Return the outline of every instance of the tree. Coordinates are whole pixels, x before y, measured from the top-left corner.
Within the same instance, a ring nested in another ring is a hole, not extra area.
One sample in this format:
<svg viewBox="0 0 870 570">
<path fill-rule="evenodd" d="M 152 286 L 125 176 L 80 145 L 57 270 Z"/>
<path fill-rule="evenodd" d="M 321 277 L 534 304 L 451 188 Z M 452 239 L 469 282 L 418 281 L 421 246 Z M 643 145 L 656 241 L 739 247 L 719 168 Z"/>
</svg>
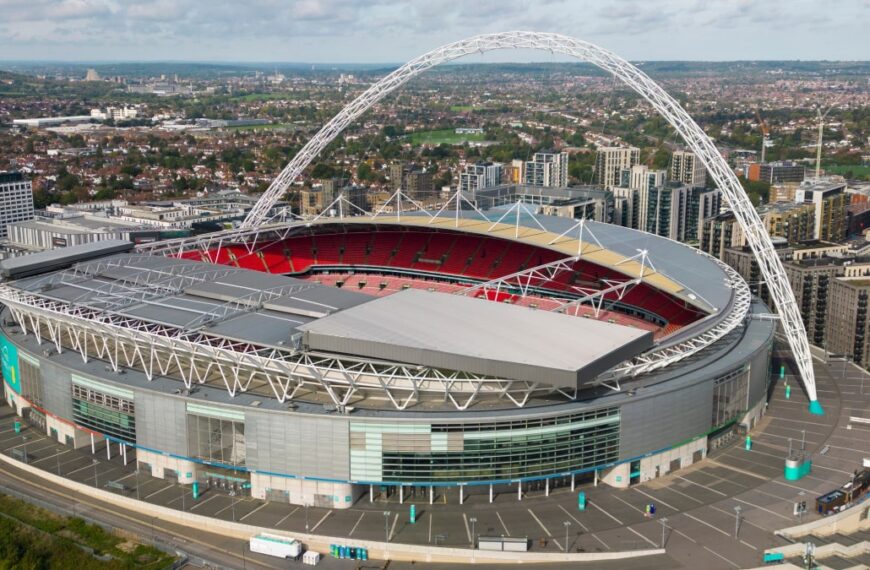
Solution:
<svg viewBox="0 0 870 570">
<path fill-rule="evenodd" d="M 317 179 L 327 179 L 333 177 L 335 171 L 333 167 L 325 163 L 317 163 L 312 170 L 311 177 Z"/>
<path fill-rule="evenodd" d="M 357 176 L 359 180 L 368 182 L 373 179 L 373 172 L 371 166 L 366 162 L 361 162 L 357 169 Z"/>
</svg>

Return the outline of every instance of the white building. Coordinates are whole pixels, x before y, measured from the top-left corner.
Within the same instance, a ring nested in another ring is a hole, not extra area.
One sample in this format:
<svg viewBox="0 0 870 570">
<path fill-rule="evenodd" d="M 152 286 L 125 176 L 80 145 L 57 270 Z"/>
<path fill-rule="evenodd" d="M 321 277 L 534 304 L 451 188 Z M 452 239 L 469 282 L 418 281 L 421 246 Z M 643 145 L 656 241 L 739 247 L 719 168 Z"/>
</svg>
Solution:
<svg viewBox="0 0 870 570">
<path fill-rule="evenodd" d="M 565 152 L 558 153 L 552 152 L 535 153 L 532 161 L 525 162 L 524 183 L 528 185 L 548 187 L 567 187 L 568 183 L 568 154 Z"/>
<path fill-rule="evenodd" d="M 7 224 L 33 219 L 34 214 L 33 195 L 31 182 L 25 179 L 21 173 L 15 172 L 0 173 L 0 239 L 7 237 Z"/>
<path fill-rule="evenodd" d="M 628 169 L 639 163 L 639 149 L 635 147 L 602 147 L 598 149 L 596 157 L 595 174 L 597 182 L 608 190 L 620 185 L 622 170 Z"/>
<path fill-rule="evenodd" d="M 672 156 L 670 168 L 670 180 L 678 182 L 694 187 L 704 187 L 706 183 L 706 168 L 696 156 L 694 153 L 687 151 L 675 151 Z"/>
<path fill-rule="evenodd" d="M 499 185 L 502 181 L 503 169 L 502 163 L 479 163 L 465 166 L 464 172 L 460 173 L 459 180 L 459 187 L 462 192 L 473 192 L 480 189 L 489 188 Z"/>
</svg>

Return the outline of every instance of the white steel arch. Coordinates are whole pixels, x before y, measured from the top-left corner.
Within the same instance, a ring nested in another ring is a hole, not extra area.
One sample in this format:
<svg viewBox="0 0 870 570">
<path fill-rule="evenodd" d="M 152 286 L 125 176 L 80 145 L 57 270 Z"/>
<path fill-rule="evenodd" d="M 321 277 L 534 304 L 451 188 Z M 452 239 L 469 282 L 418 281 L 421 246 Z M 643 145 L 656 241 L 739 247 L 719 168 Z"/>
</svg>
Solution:
<svg viewBox="0 0 870 570">
<path fill-rule="evenodd" d="M 380 80 L 351 102 L 326 124 L 299 152 L 272 183 L 243 222 L 242 227 L 248 230 L 267 222 L 268 213 L 290 185 L 324 148 L 355 120 L 377 102 L 418 74 L 434 66 L 472 54 L 502 49 L 535 49 L 568 55 L 590 63 L 612 74 L 648 101 L 683 138 L 687 145 L 703 163 L 725 196 L 754 253 L 765 281 L 778 310 L 783 328 L 795 357 L 810 403 L 810 412 L 823 415 L 823 410 L 817 398 L 812 361 L 806 334 L 791 287 L 768 234 L 748 196 L 712 141 L 675 99 L 643 72 L 625 60 L 609 51 L 592 44 L 561 34 L 523 31 L 479 35 L 446 45 L 417 57 Z"/>
</svg>

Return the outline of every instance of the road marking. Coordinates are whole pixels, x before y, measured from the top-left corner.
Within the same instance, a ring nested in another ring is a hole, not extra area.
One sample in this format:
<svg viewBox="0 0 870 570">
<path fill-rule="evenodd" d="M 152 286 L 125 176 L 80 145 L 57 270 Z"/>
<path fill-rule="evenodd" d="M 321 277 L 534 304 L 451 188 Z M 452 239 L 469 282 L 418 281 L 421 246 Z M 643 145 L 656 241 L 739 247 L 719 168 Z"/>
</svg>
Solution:
<svg viewBox="0 0 870 570">
<path fill-rule="evenodd" d="M 792 488 L 809 493 L 815 493 L 815 491 L 801 487 L 782 482 L 775 480 L 771 480 L 771 484 L 772 483 Z"/>
<path fill-rule="evenodd" d="M 561 510 L 581 527 L 584 531 L 584 532 L 588 532 L 588 528 L 579 520 L 573 515 L 566 510 L 562 505 L 558 505 Z"/>
<path fill-rule="evenodd" d="M 756 551 L 758 550 L 757 547 L 756 547 L 741 539 L 740 542 L 741 543 L 750 548 Z"/>
<path fill-rule="evenodd" d="M 660 499 L 658 499 L 647 493 L 637 488 L 632 488 L 637 492 L 647 497 L 652 500 L 656 501 L 675 511 L 679 512 L 681 510 Z"/>
<path fill-rule="evenodd" d="M 300 507 L 298 506 L 297 506 L 275 524 L 276 528 L 277 527 L 293 514 L 298 511 Z"/>
<path fill-rule="evenodd" d="M 331 515 L 333 512 L 332 510 L 328 510 L 324 515 L 311 529 L 310 533 L 314 533 L 320 524 L 321 524 L 325 521 L 327 517 Z M 398 519 L 398 515 L 397 513 L 397 517 Z"/>
<path fill-rule="evenodd" d="M 724 497 L 728 495 L 715 489 L 713 489 L 705 485 L 692 481 L 681 476 L 676 476 L 676 478 L 680 479 L 694 485 L 696 485 L 715 493 L 720 495 Z"/>
<path fill-rule="evenodd" d="M 360 523 L 363 519 L 365 515 L 365 511 L 363 511 L 358 519 L 348 534 L 349 537 L 353 535 L 354 532 Z M 431 539 L 431 516 L 430 518 L 430 541 Z"/>
<path fill-rule="evenodd" d="M 544 531 L 547 535 L 548 537 L 552 536 L 548 529 L 547 528 L 534 513 L 531 509 L 527 509 L 527 510 L 534 519 Z"/>
<path fill-rule="evenodd" d="M 740 568 L 740 565 L 737 564 L 723 556 L 717 553 L 708 547 L 707 546 L 703 546 L 704 549 L 732 565 L 737 568 Z"/>
<path fill-rule="evenodd" d="M 93 469 L 93 464 L 89 464 L 70 472 L 66 474 L 67 477 L 73 474 L 83 470 L 89 468 Z"/>
<path fill-rule="evenodd" d="M 629 530 L 646 541 L 648 543 L 654 548 L 658 548 L 660 546 L 651 540 L 637 531 L 633 528 L 629 526 L 630 527 L 625 527 Z"/>
<path fill-rule="evenodd" d="M 558 550 L 562 551 L 563 549 L 562 545 L 561 545 L 557 539 L 553 538 L 552 539 L 551 539 L 556 546 L 557 546 Z"/>
<path fill-rule="evenodd" d="M 496 510 L 496 515 L 505 531 L 506 536 L 510 536 L 510 533 L 506 525 L 499 512 L 497 511 Z"/>
<path fill-rule="evenodd" d="M 862 454 L 866 454 L 870 453 L 870 451 L 866 450 L 862 450 L 846 447 L 829 444 L 829 447 L 836 449 L 840 449 L 850 451 L 856 453 Z"/>
<path fill-rule="evenodd" d="M 218 498 L 216 497 L 221 496 L 216 493 L 214 493 L 207 497 L 203 500 L 198 502 L 190 508 L 190 511 L 192 511 L 198 507 L 208 502 L 213 499 Z"/>
<path fill-rule="evenodd" d="M 621 526 L 624 526 L 623 522 L 613 515 L 606 511 L 600 507 L 593 501 L 587 501 L 587 504 L 597 509 L 615 521 Z"/>
<path fill-rule="evenodd" d="M 433 513 L 429 512 L 429 518 L 428 537 L 428 541 L 431 545 L 432 537 L 432 533 L 433 517 L 434 519 Z"/>
<path fill-rule="evenodd" d="M 467 517 L 465 513 L 462 514 L 468 539 L 470 543 L 472 539 L 471 534 L 469 523 L 467 519 Z"/>
<path fill-rule="evenodd" d="M 680 513 L 704 525 L 709 527 L 726 536 L 731 537 L 728 533 L 717 527 L 707 522 L 688 513 Z"/>
<path fill-rule="evenodd" d="M 776 512 L 756 504 L 734 497 L 734 500 L 744 504 L 749 505 L 753 507 L 764 511 L 789 521 L 793 520 L 789 518 Z M 768 529 L 763 529 L 766 531 Z"/>
<path fill-rule="evenodd" d="M 268 505 L 268 502 L 265 502 L 259 506 L 243 516 L 238 520 L 241 521 L 257 512 L 258 511 Z"/>
</svg>

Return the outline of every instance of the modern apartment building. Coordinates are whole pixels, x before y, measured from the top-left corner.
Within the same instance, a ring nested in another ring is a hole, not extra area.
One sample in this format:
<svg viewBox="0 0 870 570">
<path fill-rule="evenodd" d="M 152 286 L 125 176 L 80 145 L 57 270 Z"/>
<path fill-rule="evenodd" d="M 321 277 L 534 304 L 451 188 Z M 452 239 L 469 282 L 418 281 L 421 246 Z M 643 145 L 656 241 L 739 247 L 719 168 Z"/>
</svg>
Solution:
<svg viewBox="0 0 870 570">
<path fill-rule="evenodd" d="M 629 169 L 633 166 L 639 164 L 639 149 L 635 147 L 601 147 L 597 150 L 595 169 L 595 178 L 597 182 L 608 190 L 621 185 L 621 174 L 624 169 Z"/>
<path fill-rule="evenodd" d="M 524 183 L 528 185 L 548 187 L 567 187 L 568 183 L 568 155 L 565 151 L 560 153 L 554 152 L 543 152 L 534 154 L 533 160 L 525 162 Z"/>
<path fill-rule="evenodd" d="M 0 239 L 5 239 L 8 233 L 7 225 L 11 223 L 25 221 L 32 219 L 34 215 L 33 195 L 31 182 L 25 179 L 20 172 L 0 172 Z"/>
<path fill-rule="evenodd" d="M 836 182 L 826 179 L 805 180 L 795 191 L 795 203 L 812 205 L 814 213 L 814 239 L 837 242 L 845 239 L 847 224 L 847 207 L 849 203 L 845 182 Z"/>
<path fill-rule="evenodd" d="M 671 181 L 677 181 L 693 187 L 704 187 L 706 184 L 706 168 L 692 151 L 675 151 L 672 156 L 669 176 Z"/>
<path fill-rule="evenodd" d="M 459 176 L 459 187 L 462 192 L 473 192 L 477 190 L 497 186 L 502 182 L 503 171 L 503 167 L 502 163 L 482 162 L 475 164 L 466 165 L 464 170 Z"/>
</svg>

